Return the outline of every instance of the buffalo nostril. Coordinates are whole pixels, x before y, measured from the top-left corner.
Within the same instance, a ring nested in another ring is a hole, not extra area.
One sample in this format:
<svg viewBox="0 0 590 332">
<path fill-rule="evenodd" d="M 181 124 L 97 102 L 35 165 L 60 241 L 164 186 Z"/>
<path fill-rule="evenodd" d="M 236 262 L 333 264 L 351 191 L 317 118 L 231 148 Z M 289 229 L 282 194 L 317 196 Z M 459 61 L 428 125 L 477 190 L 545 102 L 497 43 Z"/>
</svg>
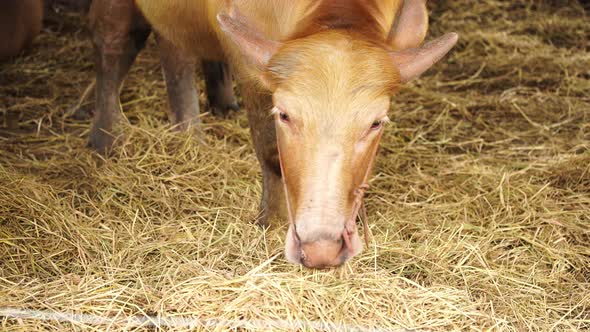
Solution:
<svg viewBox="0 0 590 332">
<path fill-rule="evenodd" d="M 345 261 L 348 256 L 344 249 L 345 249 L 345 244 L 341 237 L 337 240 L 327 239 L 304 243 L 301 245 L 300 256 L 300 261 L 304 266 L 312 268 L 323 268 L 339 266 Z"/>
</svg>

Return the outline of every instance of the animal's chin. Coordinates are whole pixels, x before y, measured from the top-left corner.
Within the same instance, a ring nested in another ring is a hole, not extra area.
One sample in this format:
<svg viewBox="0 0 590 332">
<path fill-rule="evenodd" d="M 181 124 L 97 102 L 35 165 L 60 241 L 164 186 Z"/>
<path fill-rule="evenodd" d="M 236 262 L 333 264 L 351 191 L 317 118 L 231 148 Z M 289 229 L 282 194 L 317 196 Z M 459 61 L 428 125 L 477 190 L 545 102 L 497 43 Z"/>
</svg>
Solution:
<svg viewBox="0 0 590 332">
<path fill-rule="evenodd" d="M 294 236 L 294 230 L 291 224 L 287 232 L 285 243 L 285 254 L 287 261 L 293 264 L 300 265 L 302 264 L 301 259 L 301 249 Z M 363 244 L 358 232 L 356 231 L 349 235 L 349 239 L 350 245 L 346 248 L 342 248 L 346 251 L 345 255 L 347 260 L 349 260 L 363 251 Z"/>
</svg>

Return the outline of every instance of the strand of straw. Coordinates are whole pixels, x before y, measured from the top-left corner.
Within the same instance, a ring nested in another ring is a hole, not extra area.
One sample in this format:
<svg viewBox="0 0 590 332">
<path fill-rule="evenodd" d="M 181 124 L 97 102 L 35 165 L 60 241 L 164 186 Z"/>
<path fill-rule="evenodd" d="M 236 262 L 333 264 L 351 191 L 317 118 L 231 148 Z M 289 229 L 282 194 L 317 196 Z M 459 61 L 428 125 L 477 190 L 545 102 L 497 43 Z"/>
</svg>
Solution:
<svg viewBox="0 0 590 332">
<path fill-rule="evenodd" d="M 328 322 L 293 320 L 295 321 L 278 319 L 272 320 L 237 320 L 215 319 L 202 319 L 186 316 L 133 316 L 125 318 L 116 318 L 106 317 L 90 314 L 82 314 L 67 312 L 56 312 L 45 310 L 22 309 L 6 307 L 0 309 L 0 317 L 66 322 L 87 325 L 107 325 L 111 326 L 116 325 L 128 327 L 184 328 L 196 328 L 200 327 L 209 328 L 222 327 L 234 329 L 237 328 L 243 328 L 256 330 L 263 329 L 284 329 L 288 330 L 307 329 L 326 331 L 373 331 L 377 332 L 384 331 L 393 331 L 400 332 L 409 330 L 392 330 L 380 328 L 358 326 Z"/>
</svg>

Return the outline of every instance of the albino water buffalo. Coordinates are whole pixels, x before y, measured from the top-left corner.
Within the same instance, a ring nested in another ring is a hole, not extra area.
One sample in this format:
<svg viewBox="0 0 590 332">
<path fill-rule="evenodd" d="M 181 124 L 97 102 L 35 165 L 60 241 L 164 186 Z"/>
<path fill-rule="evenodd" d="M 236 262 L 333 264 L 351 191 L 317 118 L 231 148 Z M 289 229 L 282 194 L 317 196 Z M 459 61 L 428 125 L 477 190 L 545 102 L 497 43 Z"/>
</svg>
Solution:
<svg viewBox="0 0 590 332">
<path fill-rule="evenodd" d="M 392 97 L 402 84 L 418 76 L 442 58 L 457 42 L 457 34 L 449 33 L 422 45 L 429 25 L 424 0 L 138 0 L 96 0 L 92 8 L 94 37 L 98 52 L 98 87 L 97 112 L 90 140 L 100 149 L 112 143 L 106 138 L 118 111 L 117 89 L 146 33 L 138 22 L 145 19 L 158 34 L 165 56 L 163 62 L 175 122 L 182 124 L 194 123 L 198 112 L 191 63 L 192 59 L 228 62 L 235 72 L 246 108 L 257 155 L 263 173 L 262 222 L 273 216 L 288 218 L 290 224 L 286 238 L 286 257 L 290 262 L 316 268 L 337 266 L 361 252 L 362 245 L 355 223 L 384 126 Z"/>
<path fill-rule="evenodd" d="M 0 60 L 16 56 L 24 49 L 30 45 L 33 39 L 41 32 L 44 8 L 43 0 L 2 0 L 0 3 Z"/>
</svg>

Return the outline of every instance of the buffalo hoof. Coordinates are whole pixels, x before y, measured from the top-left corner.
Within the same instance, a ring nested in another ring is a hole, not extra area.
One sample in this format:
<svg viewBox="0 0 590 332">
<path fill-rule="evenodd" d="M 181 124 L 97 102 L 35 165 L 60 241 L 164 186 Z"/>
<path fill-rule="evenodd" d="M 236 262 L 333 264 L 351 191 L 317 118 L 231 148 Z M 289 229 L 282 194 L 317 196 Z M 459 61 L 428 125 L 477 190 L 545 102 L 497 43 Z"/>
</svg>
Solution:
<svg viewBox="0 0 590 332">
<path fill-rule="evenodd" d="M 228 103 L 224 103 L 222 102 L 210 105 L 211 112 L 215 117 L 220 118 L 227 118 L 230 114 L 233 111 L 237 112 L 240 109 L 238 105 L 235 101 L 235 100 Z"/>
<path fill-rule="evenodd" d="M 92 128 L 89 139 L 89 147 L 91 148 L 100 154 L 104 156 L 108 155 L 112 152 L 115 142 L 117 138 L 116 136 L 101 129 Z"/>
</svg>

